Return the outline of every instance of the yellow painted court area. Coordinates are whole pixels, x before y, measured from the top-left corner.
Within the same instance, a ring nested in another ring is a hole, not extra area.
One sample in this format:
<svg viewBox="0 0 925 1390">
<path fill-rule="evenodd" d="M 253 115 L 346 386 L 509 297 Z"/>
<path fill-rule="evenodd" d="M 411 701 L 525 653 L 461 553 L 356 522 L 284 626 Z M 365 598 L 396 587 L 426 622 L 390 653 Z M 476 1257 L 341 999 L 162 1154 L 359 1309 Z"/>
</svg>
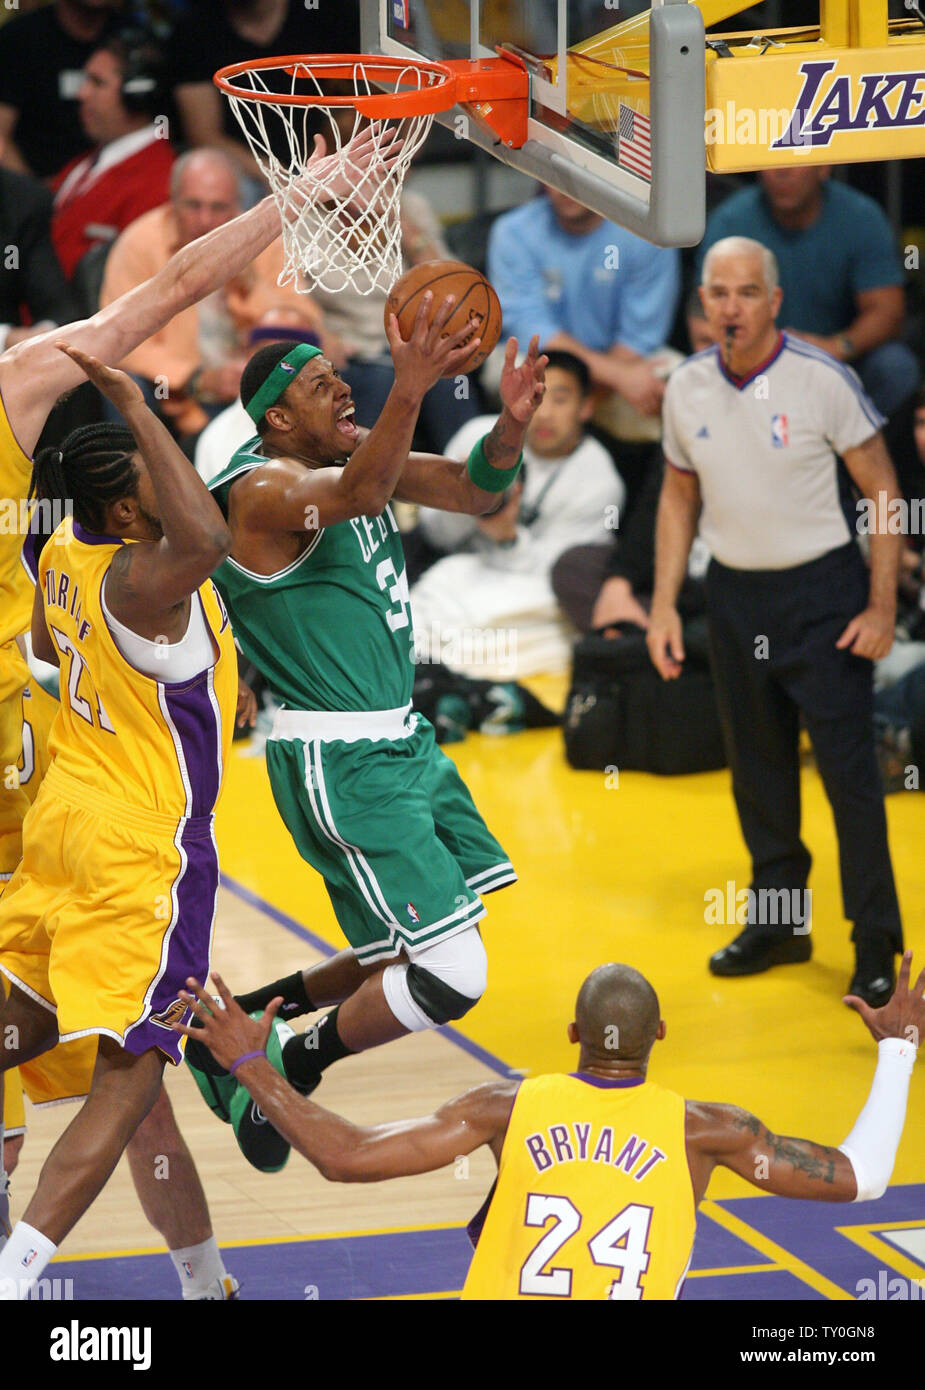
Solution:
<svg viewBox="0 0 925 1390">
<path fill-rule="evenodd" d="M 814 960 L 749 980 L 718 981 L 706 972 L 707 956 L 738 928 L 704 923 L 704 893 L 747 884 L 747 865 L 725 773 L 668 779 L 625 773 L 616 778 L 568 769 L 557 729 L 493 739 L 476 735 L 450 750 L 483 813 L 521 873 L 518 885 L 489 897 L 484 929 L 490 960 L 488 993 L 458 1030 L 511 1068 L 529 1072 L 573 1068 L 576 1058 L 564 1035 L 577 989 L 587 970 L 607 959 L 627 960 L 647 973 L 659 992 L 669 1036 L 655 1047 L 652 1076 L 691 1097 L 740 1102 L 778 1131 L 836 1144 L 846 1137 L 869 1090 L 877 1053 L 860 1020 L 840 1003 L 852 968 L 852 952 L 840 910 L 835 841 L 828 807 L 813 767 L 804 769 L 805 834 L 814 854 Z M 217 1238 L 223 1246 L 272 1245 L 327 1236 L 434 1228 L 465 1223 L 481 1205 L 495 1172 L 487 1149 L 441 1171 L 385 1184 L 329 1184 L 296 1154 L 279 1175 L 256 1174 L 239 1154 L 229 1130 L 207 1111 L 186 1068 L 168 1069 L 167 1088 L 204 1182 Z M 236 885 L 266 901 L 266 909 L 226 887 L 220 892 L 213 960 L 233 989 L 252 987 L 319 960 L 318 951 L 272 915 L 281 912 L 337 948 L 344 944 L 319 877 L 300 860 L 275 810 L 262 757 L 249 757 L 235 746 L 217 821 L 223 870 Z M 359 1123 L 390 1121 L 431 1111 L 451 1096 L 498 1073 L 446 1037 L 422 1033 L 336 1064 L 316 1098 Z M 164 1248 L 143 1217 L 124 1160 L 58 1256 L 65 1261 Z M 768 1268 L 767 1261 L 829 1299 L 852 1293 L 773 1238 L 715 1202 L 757 1191 L 719 1169 L 702 1213 L 745 1244 L 726 1272 Z M 925 961 L 922 799 L 911 792 L 888 799 L 891 840 L 909 941 Z M 33 1191 L 41 1162 L 75 1112 L 66 1105 L 28 1113 L 29 1134 L 13 1185 L 14 1214 Z M 913 1077 L 906 1125 L 893 1183 L 925 1182 L 925 1084 L 919 1067 Z M 918 1261 L 885 1239 L 889 1225 L 852 1221 L 852 1207 L 832 1214 L 841 1231 L 890 1270 L 920 1277 Z"/>
<path fill-rule="evenodd" d="M 658 990 L 669 1033 L 653 1054 L 652 1076 L 693 1098 L 739 1102 L 776 1130 L 837 1144 L 848 1134 L 867 1093 L 875 1065 L 876 1050 L 860 1019 L 842 1004 L 854 957 L 841 909 L 835 836 L 830 811 L 814 767 L 804 767 L 804 837 L 813 854 L 813 961 L 742 980 L 715 980 L 705 968 L 709 954 L 737 933 L 738 926 L 704 924 L 704 893 L 748 885 L 748 865 L 725 772 L 675 779 L 623 772 L 609 788 L 604 773 L 576 773 L 567 767 L 557 729 L 500 738 L 474 736 L 449 750 L 489 825 L 503 843 L 520 875 L 520 883 L 489 897 L 484 932 L 490 960 L 488 993 L 458 1029 L 504 1062 L 527 1073 L 574 1067 L 575 1053 L 564 1036 L 577 989 L 586 972 L 604 960 L 625 960 L 645 972 Z M 235 751 L 218 817 L 219 844 L 225 872 L 338 948 L 344 944 L 320 880 L 298 857 L 272 802 L 263 762 Z M 887 799 L 891 844 L 907 937 L 919 965 L 925 964 L 925 859 L 922 854 L 922 796 L 908 792 Z M 925 1182 L 925 1081 L 917 1069 L 893 1182 Z M 223 949 L 219 921 L 214 958 L 235 988 L 257 984 Z M 719 1172 L 709 1194 L 723 1199 L 757 1191 L 731 1174 Z"/>
</svg>

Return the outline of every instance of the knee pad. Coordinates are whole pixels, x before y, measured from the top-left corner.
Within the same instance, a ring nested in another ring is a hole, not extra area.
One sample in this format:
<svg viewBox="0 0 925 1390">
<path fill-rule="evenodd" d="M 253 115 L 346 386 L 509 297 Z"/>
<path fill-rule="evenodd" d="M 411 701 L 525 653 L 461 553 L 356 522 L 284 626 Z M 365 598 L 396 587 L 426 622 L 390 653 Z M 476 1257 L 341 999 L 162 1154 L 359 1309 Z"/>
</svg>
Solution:
<svg viewBox="0 0 925 1390">
<path fill-rule="evenodd" d="M 410 965 L 393 965 L 384 972 L 383 983 L 388 1003 L 398 1020 L 412 1031 L 421 1031 L 462 1017 L 475 1006 L 484 991 L 487 981 L 487 956 L 477 929 L 473 927 L 442 943 L 438 943 L 417 953 Z"/>
</svg>

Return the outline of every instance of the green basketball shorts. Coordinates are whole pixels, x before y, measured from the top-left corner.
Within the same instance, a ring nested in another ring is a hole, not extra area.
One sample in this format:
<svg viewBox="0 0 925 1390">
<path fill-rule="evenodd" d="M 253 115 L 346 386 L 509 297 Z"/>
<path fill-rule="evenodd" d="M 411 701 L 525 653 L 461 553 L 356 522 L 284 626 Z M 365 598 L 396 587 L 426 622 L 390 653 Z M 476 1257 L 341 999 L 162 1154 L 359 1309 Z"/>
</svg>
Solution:
<svg viewBox="0 0 925 1390">
<path fill-rule="evenodd" d="M 266 761 L 276 805 L 303 858 L 322 875 L 338 921 L 357 958 L 364 964 L 395 956 L 403 947 L 410 953 L 468 928 L 486 914 L 480 896 L 516 881 L 515 871 L 497 840 L 490 834 L 454 764 L 437 748 L 431 724 L 419 714 L 405 716 L 405 737 L 363 737 L 360 731 L 378 732 L 376 715 L 328 715 L 285 711 L 267 744 Z M 318 728 L 348 733 L 342 738 L 294 736 Z"/>
</svg>

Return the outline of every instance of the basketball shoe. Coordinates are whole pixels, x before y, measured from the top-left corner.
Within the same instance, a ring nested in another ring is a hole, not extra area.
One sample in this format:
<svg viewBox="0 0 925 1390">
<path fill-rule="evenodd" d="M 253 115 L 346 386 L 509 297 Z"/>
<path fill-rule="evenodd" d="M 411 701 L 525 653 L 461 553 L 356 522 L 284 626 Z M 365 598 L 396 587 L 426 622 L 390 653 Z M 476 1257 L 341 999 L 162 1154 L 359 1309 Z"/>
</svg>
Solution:
<svg viewBox="0 0 925 1390">
<path fill-rule="evenodd" d="M 226 1274 L 220 1278 L 213 1281 L 205 1292 L 198 1294 L 184 1295 L 184 1301 L 225 1301 L 238 1300 L 240 1293 L 240 1285 L 233 1275 Z"/>
<path fill-rule="evenodd" d="M 240 1150 L 251 1165 L 263 1172 L 278 1172 L 288 1161 L 291 1146 L 272 1126 L 244 1085 L 229 1078 L 235 1088 L 229 1104 L 230 1119 Z M 271 1064 L 285 1078 L 282 1054 L 283 1046 L 296 1035 L 290 1026 L 281 1020 L 275 1018 L 267 1041 L 266 1054 Z M 260 1020 L 264 1010 L 256 1010 L 250 1017 Z"/>
</svg>

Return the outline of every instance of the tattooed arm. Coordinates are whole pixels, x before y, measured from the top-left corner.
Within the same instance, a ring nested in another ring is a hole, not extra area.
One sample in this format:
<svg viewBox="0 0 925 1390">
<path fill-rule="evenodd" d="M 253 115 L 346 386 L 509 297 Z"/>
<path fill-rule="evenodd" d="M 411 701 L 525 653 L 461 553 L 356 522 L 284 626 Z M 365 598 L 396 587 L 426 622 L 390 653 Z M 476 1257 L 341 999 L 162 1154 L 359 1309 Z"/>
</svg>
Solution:
<svg viewBox="0 0 925 1390">
<path fill-rule="evenodd" d="M 852 1202 L 857 1194 L 857 1181 L 851 1163 L 838 1148 L 825 1146 L 806 1139 L 776 1135 L 752 1114 L 732 1105 L 687 1102 L 686 1135 L 689 1164 L 697 1202 L 704 1196 L 714 1166 L 727 1167 L 763 1191 L 784 1196 L 836 1202 Z"/>
</svg>

